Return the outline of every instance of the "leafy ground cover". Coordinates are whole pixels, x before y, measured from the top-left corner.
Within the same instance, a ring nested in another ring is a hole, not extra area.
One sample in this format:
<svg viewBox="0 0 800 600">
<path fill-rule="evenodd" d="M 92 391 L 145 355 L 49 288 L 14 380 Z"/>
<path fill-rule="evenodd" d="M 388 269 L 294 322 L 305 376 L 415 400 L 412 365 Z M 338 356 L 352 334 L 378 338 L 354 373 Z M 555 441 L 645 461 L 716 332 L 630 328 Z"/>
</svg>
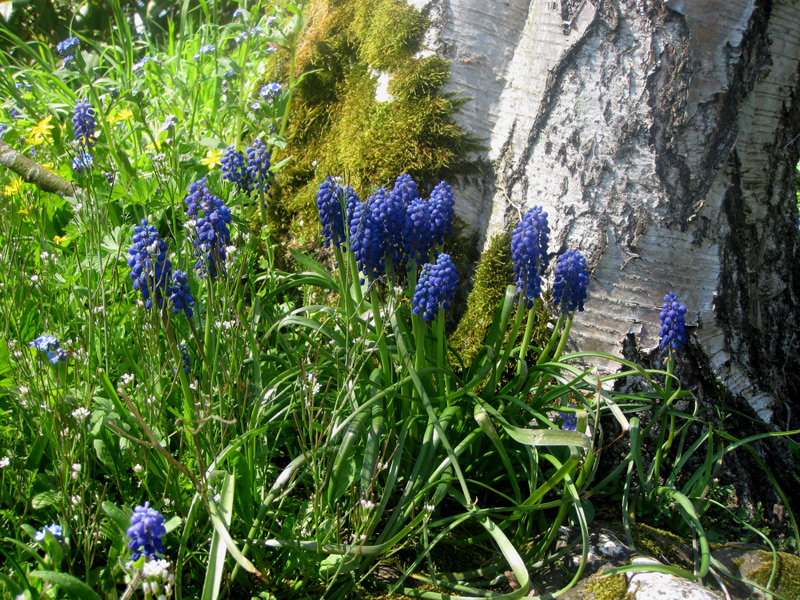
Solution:
<svg viewBox="0 0 800 600">
<path fill-rule="evenodd" d="M 321 254 L 305 255 L 275 236 L 270 199 L 293 161 L 286 149 L 292 130 L 293 98 L 306 82 L 323 78 L 325 65 L 302 60 L 305 4 L 269 3 L 233 10 L 187 2 L 158 32 L 113 1 L 108 40 L 71 35 L 54 44 L 4 28 L 1 82 L 6 100 L 3 130 L 3 199 L 0 222 L 0 308 L 3 342 L 0 346 L 0 582 L 3 598 L 308 598 L 347 598 L 394 593 L 426 597 L 521 597 L 533 573 L 561 558 L 552 546 L 562 523 L 579 527 L 583 549 L 599 492 L 611 493 L 632 546 L 632 516 L 696 537 L 696 570 L 662 567 L 685 577 L 705 577 L 712 565 L 703 517 L 720 496 L 713 479 L 725 454 L 748 444 L 710 426 L 692 438 L 691 426 L 701 424 L 696 401 L 672 374 L 686 340 L 682 304 L 672 292 L 662 299 L 663 371 L 616 359 L 621 371 L 603 376 L 584 364 L 598 354 L 566 352 L 566 341 L 591 287 L 584 258 L 573 250 L 553 259 L 548 252 L 547 214 L 533 208 L 505 241 L 516 282 L 482 303 L 485 339 L 465 353 L 448 343 L 447 311 L 462 280 L 446 244 L 453 227 L 453 194 L 447 183 L 418 183 L 407 174 L 361 169 L 355 182 L 316 173 L 308 202 L 316 205 Z M 607 439 L 600 424 L 605 417 L 617 422 L 630 448 L 619 463 L 597 477 Z M 614 391 L 615 381 L 636 377 L 641 393 Z M 275 256 L 292 255 L 292 269 L 282 269 Z M 552 273 L 552 289 L 542 290 L 545 273 Z M 520 587 L 508 591 L 507 571 Z M 553 331 L 540 326 L 549 313 Z"/>
</svg>

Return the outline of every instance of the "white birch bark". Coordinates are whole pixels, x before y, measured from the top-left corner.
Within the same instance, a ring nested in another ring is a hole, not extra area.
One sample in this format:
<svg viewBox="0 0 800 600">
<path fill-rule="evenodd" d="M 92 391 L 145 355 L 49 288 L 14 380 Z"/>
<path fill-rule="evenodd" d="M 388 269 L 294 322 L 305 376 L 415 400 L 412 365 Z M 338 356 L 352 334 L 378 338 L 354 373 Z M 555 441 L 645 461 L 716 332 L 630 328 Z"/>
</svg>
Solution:
<svg viewBox="0 0 800 600">
<path fill-rule="evenodd" d="M 460 215 L 487 235 L 513 226 L 530 206 L 543 205 L 550 215 L 553 254 L 579 248 L 592 268 L 590 299 L 572 331 L 578 348 L 621 355 L 624 340 L 633 333 L 645 354 L 658 346 L 660 304 L 665 293 L 673 289 L 690 310 L 687 319 L 693 330 L 693 356 L 766 422 L 785 427 L 798 416 L 789 407 L 800 394 L 794 375 L 800 366 L 797 302 L 800 294 L 794 179 L 800 141 L 800 101 L 797 88 L 800 60 L 800 1 L 734 0 L 412 0 L 433 19 L 426 41 L 429 48 L 451 61 L 451 88 L 473 98 L 461 109 L 459 124 L 487 142 L 491 173 L 463 182 L 458 191 Z"/>
</svg>

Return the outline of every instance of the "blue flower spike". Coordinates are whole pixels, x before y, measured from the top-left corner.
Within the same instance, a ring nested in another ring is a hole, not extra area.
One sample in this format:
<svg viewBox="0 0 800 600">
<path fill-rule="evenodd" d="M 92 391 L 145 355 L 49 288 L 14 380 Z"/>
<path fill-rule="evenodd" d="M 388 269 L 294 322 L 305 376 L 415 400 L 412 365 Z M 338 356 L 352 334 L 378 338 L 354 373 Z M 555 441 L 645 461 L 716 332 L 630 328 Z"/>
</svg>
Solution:
<svg viewBox="0 0 800 600">
<path fill-rule="evenodd" d="M 587 297 L 586 287 L 589 283 L 588 270 L 585 259 L 579 251 L 570 250 L 558 257 L 556 267 L 552 294 L 554 303 L 562 313 L 571 313 L 576 310 L 584 311 L 584 301 Z"/>
<path fill-rule="evenodd" d="M 515 228 L 512 234 L 511 247 L 512 259 L 514 264 L 515 282 L 519 291 L 526 290 L 527 308 L 532 308 L 534 299 L 541 296 L 541 276 L 547 265 L 548 244 L 550 231 L 547 220 L 547 213 L 543 211 L 542 207 L 537 206 L 529 210 L 522 220 Z"/>
<path fill-rule="evenodd" d="M 127 530 L 126 534 L 131 539 L 126 546 L 133 551 L 132 560 L 136 561 L 143 555 L 149 558 L 159 555 L 163 556 L 166 552 L 161 538 L 166 534 L 164 517 L 156 510 L 150 507 L 150 503 L 145 501 L 144 505 L 136 506 L 130 518 L 131 525 Z"/>
<path fill-rule="evenodd" d="M 166 257 L 167 245 L 160 237 L 154 225 L 148 225 L 148 220 L 142 220 L 140 226 L 135 226 L 132 238 L 132 244 L 128 252 L 127 266 L 132 269 L 129 276 L 133 281 L 133 288 L 140 292 L 146 309 L 150 309 L 152 305 L 152 299 L 155 295 L 158 306 L 162 306 L 164 298 L 168 296 L 170 292 L 168 285 L 169 281 L 172 277 L 172 264 Z"/>
<path fill-rule="evenodd" d="M 78 142 L 87 150 L 91 150 L 94 145 L 96 121 L 95 116 L 95 108 L 86 100 L 79 100 L 75 106 L 72 121 L 75 137 Z"/>
<path fill-rule="evenodd" d="M 195 219 L 195 232 L 197 236 L 194 242 L 197 259 L 195 267 L 200 277 L 207 275 L 215 279 L 218 273 L 226 274 L 225 262 L 227 255 L 227 246 L 231 245 L 229 226 L 232 222 L 231 212 L 221 199 L 211 193 L 207 186 L 206 179 L 203 178 L 189 185 L 188 193 L 184 201 L 187 206 L 187 213 L 190 218 Z"/>
<path fill-rule="evenodd" d="M 681 350 L 687 342 L 685 327 L 685 315 L 687 311 L 686 306 L 680 304 L 675 293 L 671 291 L 664 298 L 662 310 L 659 316 L 661 321 L 660 342 L 659 348 L 663 349 L 670 346 L 676 351 Z"/>
<path fill-rule="evenodd" d="M 324 246 L 339 248 L 345 240 L 343 203 L 354 197 L 355 193 L 350 185 L 342 188 L 332 177 L 328 177 L 320 184 L 316 199 L 323 235 L 325 239 Z M 356 195 L 354 200 L 358 200 Z"/>
<path fill-rule="evenodd" d="M 454 294 L 457 288 L 458 276 L 450 255 L 441 253 L 434 264 L 426 263 L 423 267 L 412 298 L 412 313 L 421 314 L 425 321 L 432 321 L 436 316 L 440 307 L 444 310 L 448 310 Z"/>
</svg>

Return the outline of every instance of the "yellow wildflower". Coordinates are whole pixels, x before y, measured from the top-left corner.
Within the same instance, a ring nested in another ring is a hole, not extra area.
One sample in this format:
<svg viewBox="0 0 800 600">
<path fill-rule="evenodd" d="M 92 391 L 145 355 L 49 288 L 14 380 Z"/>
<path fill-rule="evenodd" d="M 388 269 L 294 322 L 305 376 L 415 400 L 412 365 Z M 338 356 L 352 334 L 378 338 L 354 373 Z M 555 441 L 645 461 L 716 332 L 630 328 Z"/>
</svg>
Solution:
<svg viewBox="0 0 800 600">
<path fill-rule="evenodd" d="M 28 142 L 32 145 L 38 145 L 45 142 L 49 143 L 53 141 L 50 132 L 55 127 L 49 123 L 52 119 L 52 115 L 49 115 L 38 122 L 38 124 L 29 130 Z"/>
<path fill-rule="evenodd" d="M 155 138 L 155 143 L 151 143 L 146 145 L 145 148 L 148 150 L 160 150 L 161 148 L 161 144 L 160 140 L 156 139 Z"/>
<path fill-rule="evenodd" d="M 65 236 L 61 236 L 55 235 L 53 239 L 54 243 L 57 245 L 59 245 L 67 241 L 67 239 Z"/>
<path fill-rule="evenodd" d="M 29 214 L 29 210 L 26 208 L 22 208 L 24 209 L 19 209 L 17 212 L 22 215 L 27 215 Z"/>
<path fill-rule="evenodd" d="M 3 191 L 4 195 L 12 196 L 16 194 L 21 190 L 22 182 L 21 178 L 17 177 L 11 181 L 11 185 L 5 185 Z"/>
<path fill-rule="evenodd" d="M 43 163 L 41 166 L 46 169 L 50 171 L 52 171 L 54 167 L 54 164 L 51 162 L 46 162 L 48 163 Z"/>
<path fill-rule="evenodd" d="M 113 125 L 119 122 L 127 121 L 134 117 L 134 115 L 131 110 L 125 109 L 121 109 L 113 116 L 108 119 L 109 124 Z"/>
<path fill-rule="evenodd" d="M 200 163 L 206 166 L 210 169 L 212 169 L 217 165 L 221 163 L 222 152 L 218 150 L 214 149 L 209 149 L 207 153 L 205 158 L 199 160 Z"/>
</svg>

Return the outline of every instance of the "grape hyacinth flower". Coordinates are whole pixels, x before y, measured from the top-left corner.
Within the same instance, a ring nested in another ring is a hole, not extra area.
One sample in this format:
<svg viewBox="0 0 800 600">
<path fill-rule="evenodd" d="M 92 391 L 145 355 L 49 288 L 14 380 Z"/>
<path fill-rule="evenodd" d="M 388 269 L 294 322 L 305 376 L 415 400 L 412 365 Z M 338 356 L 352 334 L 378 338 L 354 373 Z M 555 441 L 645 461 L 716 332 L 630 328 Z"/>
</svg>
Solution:
<svg viewBox="0 0 800 600">
<path fill-rule="evenodd" d="M 93 159 L 92 155 L 86 152 L 79 152 L 73 159 L 71 165 L 73 170 L 77 173 L 81 174 L 90 169 L 93 164 Z"/>
<path fill-rule="evenodd" d="M 249 193 L 249 186 L 247 174 L 247 168 L 244 155 L 242 152 L 237 151 L 233 145 L 227 147 L 222 156 L 220 164 L 223 179 L 234 184 L 243 192 Z"/>
<path fill-rule="evenodd" d="M 271 154 L 268 150 L 267 145 L 262 139 L 255 139 L 251 146 L 246 149 L 247 161 L 247 176 L 250 189 L 257 192 L 260 196 L 267 195 L 270 199 L 272 196 L 270 190 L 272 183 L 272 173 L 270 169 L 271 165 L 270 160 Z"/>
<path fill-rule="evenodd" d="M 664 298 L 664 303 L 659 317 L 661 322 L 660 341 L 659 347 L 663 349 L 670 346 L 677 351 L 681 350 L 687 342 L 685 327 L 685 315 L 687 311 L 686 306 L 680 304 L 675 293 L 671 291 Z"/>
<path fill-rule="evenodd" d="M 74 57 L 80 45 L 80 40 L 76 37 L 70 37 L 57 44 L 56 49 L 57 53 L 62 57 Z"/>
<path fill-rule="evenodd" d="M 371 280 L 379 277 L 384 268 L 384 256 L 386 245 L 381 224 L 374 218 L 369 202 L 355 202 L 349 213 L 349 234 L 350 246 L 358 264 L 359 270 Z M 360 278 L 360 283 L 364 284 L 364 278 Z"/>
<path fill-rule="evenodd" d="M 433 230 L 433 240 L 434 244 L 443 244 L 445 237 L 452 233 L 452 226 L 454 215 L 454 201 L 451 187 L 442 180 L 433 190 L 430 197 L 432 230 Z"/>
<path fill-rule="evenodd" d="M 135 226 L 132 238 L 132 244 L 128 252 L 127 266 L 132 269 L 129 276 L 133 281 L 133 288 L 140 292 L 145 303 L 145 308 L 149 310 L 152 306 L 152 297 L 155 296 L 158 306 L 162 306 L 164 297 L 168 294 L 168 282 L 172 274 L 172 264 L 166 257 L 167 245 L 160 237 L 155 227 L 148 224 L 147 220 L 141 220 L 141 226 Z"/>
<path fill-rule="evenodd" d="M 274 101 L 280 94 L 282 90 L 282 85 L 278 82 L 272 82 L 260 88 L 259 95 L 262 99 L 268 102 Z"/>
<path fill-rule="evenodd" d="M 448 254 L 441 253 L 434 264 L 427 263 L 423 266 L 412 300 L 412 313 L 417 314 L 422 313 L 423 320 L 432 321 L 436 316 L 440 307 L 444 310 L 448 310 L 454 294 L 457 288 L 458 276 L 451 258 Z"/>
<path fill-rule="evenodd" d="M 541 295 L 541 275 L 547 265 L 548 235 L 550 231 L 547 222 L 547 213 L 537 206 L 530 209 L 521 222 L 517 225 L 512 234 L 511 247 L 512 259 L 514 263 L 515 281 L 519 291 L 526 290 L 528 308 L 533 307 L 533 300 Z"/>
<path fill-rule="evenodd" d="M 169 290 L 170 294 L 169 298 L 172 304 L 172 312 L 177 313 L 184 311 L 187 317 L 193 317 L 193 310 L 191 307 L 195 305 L 195 300 L 191 293 L 190 287 L 187 282 L 188 277 L 187 274 L 179 270 L 175 270 L 172 275 L 173 285 Z"/>
<path fill-rule="evenodd" d="M 53 535 L 57 539 L 61 539 L 63 535 L 62 526 L 55 524 L 51 524 L 43 528 L 35 533 L 34 538 L 35 542 L 41 542 L 45 540 L 48 532 Z"/>
<path fill-rule="evenodd" d="M 369 197 L 368 202 L 372 217 L 378 229 L 378 234 L 382 239 L 384 251 L 391 253 L 394 266 L 398 267 L 405 258 L 402 249 L 402 239 L 406 213 L 406 207 L 403 202 L 403 192 L 408 192 L 402 184 L 390 192 L 382 188 L 376 190 L 375 194 Z"/>
<path fill-rule="evenodd" d="M 157 555 L 165 555 L 165 549 L 161 538 L 166 534 L 164 517 L 156 510 L 150 507 L 150 503 L 146 502 L 141 506 L 136 506 L 130 518 L 131 525 L 127 530 L 126 534 L 131 539 L 126 546 L 133 551 L 132 559 L 135 563 L 143 554 L 150 560 Z"/>
<path fill-rule="evenodd" d="M 45 352 L 48 359 L 51 364 L 56 364 L 61 361 L 66 361 L 67 357 L 67 353 L 61 348 L 59 340 L 50 334 L 43 334 L 38 337 L 28 344 L 29 346 L 37 350 Z"/>
<path fill-rule="evenodd" d="M 348 185 L 344 189 L 331 177 L 327 177 L 325 181 L 320 184 L 316 199 L 317 206 L 319 211 L 322 228 L 322 233 L 325 239 L 324 247 L 334 246 L 338 249 L 345 240 L 343 202 L 353 201 L 357 202 L 358 198 L 353 189 Z"/>
<path fill-rule="evenodd" d="M 230 245 L 230 234 L 228 226 L 232 221 L 230 209 L 225 205 L 221 199 L 211 194 L 206 183 L 207 179 L 203 178 L 189 185 L 189 193 L 184 200 L 187 205 L 187 213 L 192 219 L 196 219 L 195 227 L 197 238 L 194 242 L 196 254 L 198 258 L 195 267 L 202 278 L 207 273 L 213 280 L 219 272 L 225 273 L 226 246 Z M 197 217 L 202 210 L 202 217 Z"/>
<path fill-rule="evenodd" d="M 588 271 L 585 259 L 579 251 L 570 250 L 558 257 L 555 271 L 552 296 L 554 304 L 564 313 L 570 313 L 576 310 L 584 311 L 584 301 L 587 296 L 586 287 L 589 283 Z"/>
<path fill-rule="evenodd" d="M 94 147 L 95 129 L 96 124 L 94 107 L 86 100 L 79 100 L 75 106 L 72 121 L 75 137 L 82 146 L 89 150 Z"/>
</svg>

